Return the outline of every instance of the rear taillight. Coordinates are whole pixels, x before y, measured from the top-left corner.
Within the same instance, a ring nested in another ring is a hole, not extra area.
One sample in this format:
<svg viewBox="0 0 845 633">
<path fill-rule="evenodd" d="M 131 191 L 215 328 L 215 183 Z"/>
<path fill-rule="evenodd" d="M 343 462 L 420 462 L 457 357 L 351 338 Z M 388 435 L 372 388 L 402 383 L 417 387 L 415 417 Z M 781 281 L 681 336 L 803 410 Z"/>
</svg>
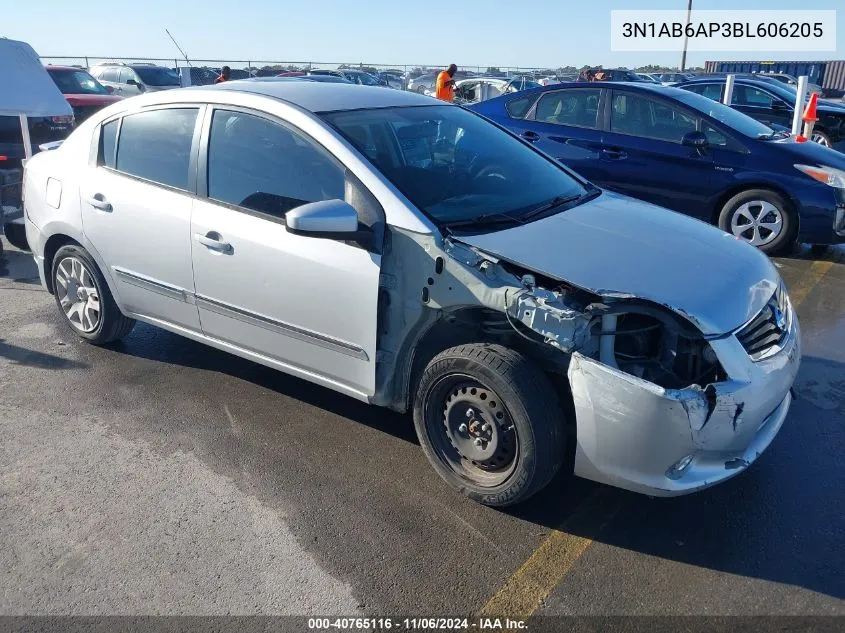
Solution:
<svg viewBox="0 0 845 633">
<path fill-rule="evenodd" d="M 68 116 L 56 116 L 50 117 L 51 122 L 55 124 L 68 125 L 73 124 L 74 120 L 73 114 Z"/>
</svg>

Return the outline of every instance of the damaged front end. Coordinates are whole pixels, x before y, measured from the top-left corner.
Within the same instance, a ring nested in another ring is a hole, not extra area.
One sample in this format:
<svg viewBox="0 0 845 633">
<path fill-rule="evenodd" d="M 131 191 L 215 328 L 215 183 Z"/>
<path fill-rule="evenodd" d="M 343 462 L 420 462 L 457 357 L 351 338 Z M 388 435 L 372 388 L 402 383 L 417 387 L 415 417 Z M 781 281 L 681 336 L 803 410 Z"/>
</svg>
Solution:
<svg viewBox="0 0 845 633">
<path fill-rule="evenodd" d="M 790 305 L 781 303 L 782 329 L 777 337 L 761 325 L 766 310 L 752 320 L 757 343 L 776 343 L 777 352 L 760 361 L 741 336 L 731 333 L 706 337 L 687 315 L 639 298 L 615 293 L 597 294 L 523 270 L 507 262 L 479 257 L 476 266 L 497 267 L 519 279 L 520 288 L 505 288 L 504 310 L 509 326 L 525 340 L 560 351 L 551 358 L 565 366 L 576 418 L 575 473 L 583 477 L 656 496 L 683 494 L 715 484 L 744 470 L 768 445 L 781 427 L 791 402 L 791 389 L 800 361 L 798 322 Z M 786 295 L 780 288 L 771 301 Z"/>
<path fill-rule="evenodd" d="M 574 468 L 578 476 L 656 496 L 682 494 L 708 486 L 738 473 L 762 452 L 780 428 L 791 401 L 790 391 L 800 362 L 798 323 L 788 303 L 768 304 L 772 313 L 761 311 L 744 327 L 722 334 L 703 334 L 695 315 L 639 297 L 610 291 L 591 290 L 537 272 L 456 240 L 422 242 L 419 237 L 394 232 L 391 258 L 382 282 L 378 375 L 381 388 L 374 398 L 401 410 L 406 407 L 415 372 L 441 349 L 472 340 L 495 342 L 518 350 L 536 362 L 563 391 L 570 391 L 577 439 Z M 769 324 L 777 315 L 783 330 L 769 353 L 761 354 L 757 348 L 770 343 Z M 406 385 L 405 393 L 396 393 L 400 384 Z"/>
</svg>

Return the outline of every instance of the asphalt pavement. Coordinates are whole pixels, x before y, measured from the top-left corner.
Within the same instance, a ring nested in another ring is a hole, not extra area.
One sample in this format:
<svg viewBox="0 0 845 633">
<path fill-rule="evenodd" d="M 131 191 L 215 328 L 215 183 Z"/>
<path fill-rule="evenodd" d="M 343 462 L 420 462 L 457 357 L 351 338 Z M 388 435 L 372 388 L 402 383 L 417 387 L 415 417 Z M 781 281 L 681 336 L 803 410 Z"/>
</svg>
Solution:
<svg viewBox="0 0 845 633">
<path fill-rule="evenodd" d="M 476 505 L 447 488 L 425 461 L 408 417 L 370 406 L 140 323 L 125 341 L 101 349 L 83 343 L 61 323 L 53 298 L 40 288 L 32 258 L 7 246 L 0 274 L 0 614 L 309 614 L 438 616 L 450 614 L 579 615 L 845 615 L 845 248 L 832 249 L 818 257 L 803 249 L 777 263 L 795 301 L 803 329 L 804 357 L 796 388 L 798 398 L 773 445 L 745 474 L 707 491 L 675 499 L 651 499 L 560 474 L 549 488 L 523 506 L 505 512 Z"/>
</svg>

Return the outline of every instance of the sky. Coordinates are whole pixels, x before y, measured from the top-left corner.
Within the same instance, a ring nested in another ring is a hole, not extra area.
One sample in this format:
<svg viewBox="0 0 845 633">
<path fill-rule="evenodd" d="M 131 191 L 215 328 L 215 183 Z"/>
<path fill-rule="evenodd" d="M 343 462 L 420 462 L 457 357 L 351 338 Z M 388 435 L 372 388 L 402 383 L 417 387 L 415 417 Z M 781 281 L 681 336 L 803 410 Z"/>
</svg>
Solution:
<svg viewBox="0 0 845 633">
<path fill-rule="evenodd" d="M 440 65 L 454 62 L 460 66 L 548 67 L 593 65 L 635 67 L 651 63 L 674 66 L 680 62 L 680 52 L 610 52 L 610 9 L 686 9 L 686 0 L 613 0 L 609 2 L 561 0 L 362 0 L 353 3 L 348 0 L 145 0 L 139 3 L 114 0 L 81 0 L 69 10 L 67 0 L 0 0 L 0 36 L 29 42 L 41 56 L 138 57 L 182 57 L 165 32 L 166 27 L 191 59 L 384 64 L 401 65 Z M 845 5 L 839 0 L 694 0 L 694 9 L 840 9 L 837 14 L 837 52 L 825 53 L 689 53 L 687 67 L 702 66 L 706 60 L 757 59 L 845 59 Z"/>
</svg>

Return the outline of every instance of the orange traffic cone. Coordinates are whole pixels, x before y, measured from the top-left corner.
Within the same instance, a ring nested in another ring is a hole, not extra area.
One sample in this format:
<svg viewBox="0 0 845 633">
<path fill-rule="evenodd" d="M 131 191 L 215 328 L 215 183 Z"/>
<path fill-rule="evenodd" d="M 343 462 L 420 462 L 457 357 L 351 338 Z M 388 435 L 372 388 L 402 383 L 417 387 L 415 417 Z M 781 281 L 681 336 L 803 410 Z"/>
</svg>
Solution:
<svg viewBox="0 0 845 633">
<path fill-rule="evenodd" d="M 796 137 L 796 142 L 805 142 L 811 138 L 815 122 L 818 121 L 817 110 L 818 94 L 814 92 L 812 94 L 802 117 L 804 124 L 803 132 Z"/>
</svg>

